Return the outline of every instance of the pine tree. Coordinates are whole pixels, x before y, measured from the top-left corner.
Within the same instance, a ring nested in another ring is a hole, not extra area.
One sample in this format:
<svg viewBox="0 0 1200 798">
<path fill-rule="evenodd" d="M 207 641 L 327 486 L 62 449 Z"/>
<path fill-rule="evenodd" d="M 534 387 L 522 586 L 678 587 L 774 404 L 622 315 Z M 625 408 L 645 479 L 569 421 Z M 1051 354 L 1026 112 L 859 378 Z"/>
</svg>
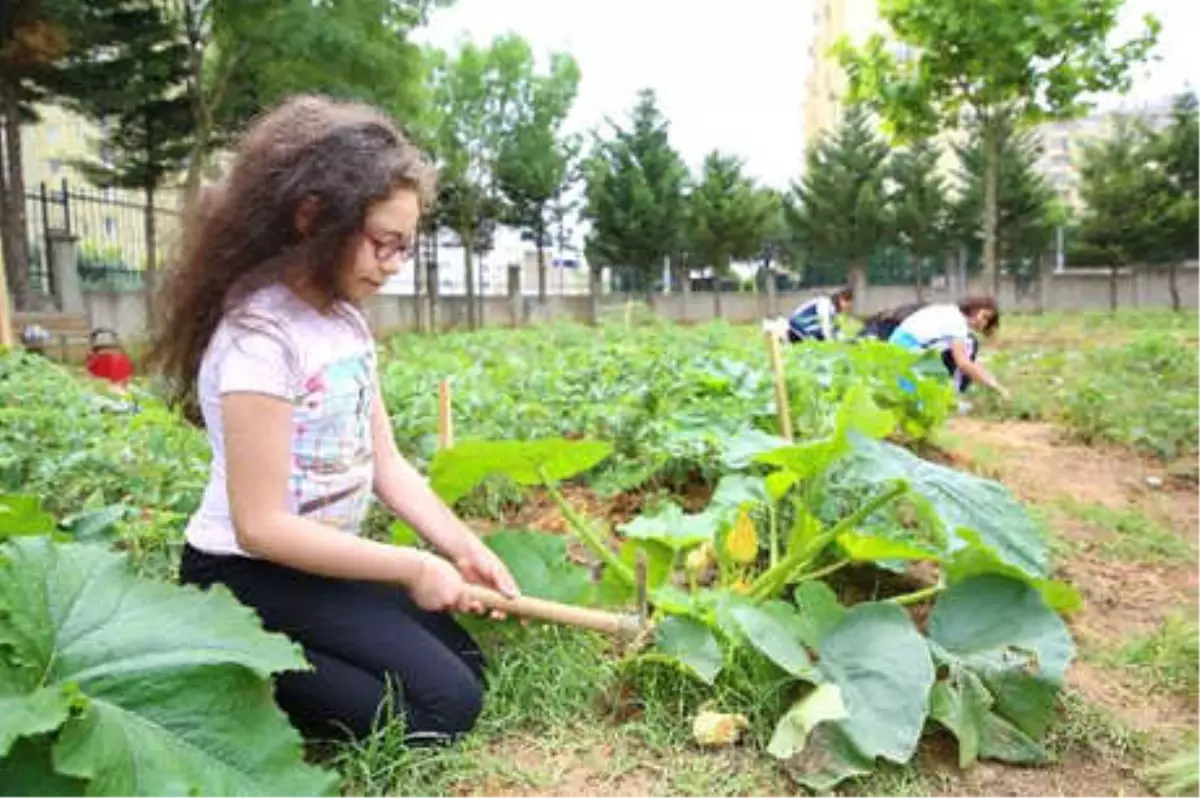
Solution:
<svg viewBox="0 0 1200 798">
<path fill-rule="evenodd" d="M 159 266 L 156 221 L 156 201 L 159 191 L 182 172 L 190 153 L 194 128 L 191 104 L 186 89 L 188 49 L 177 26 L 164 13 L 161 3 L 143 0 L 115 11 L 103 21 L 123 32 L 120 42 L 106 51 L 103 59 L 76 65 L 66 75 L 73 85 L 85 89 L 71 107 L 104 125 L 106 132 L 98 143 L 99 157 L 77 164 L 90 182 L 102 187 L 116 187 L 142 190 L 145 197 L 144 225 L 146 250 L 145 277 L 147 302 L 152 304 L 156 270 Z"/>
<path fill-rule="evenodd" d="M 1037 167 L 1041 147 L 1029 132 L 1018 130 L 1010 120 L 996 126 L 996 220 L 995 239 L 1001 263 L 1007 263 L 1010 274 L 1022 261 L 1037 261 L 1052 241 L 1055 225 L 1056 203 L 1055 194 Z M 959 162 L 959 188 L 952 213 L 952 239 L 974 253 L 981 252 L 984 244 L 981 226 L 986 198 L 985 179 L 984 136 L 980 126 L 974 126 L 966 142 L 955 147 Z M 1018 269 L 1014 276 L 1025 274 Z"/>
<path fill-rule="evenodd" d="M 714 277 L 713 298 L 715 316 L 722 316 L 720 280 L 728 275 L 732 261 L 747 259 L 758 255 L 762 249 L 770 209 L 753 180 L 744 175 L 742 161 L 714 150 L 705 159 L 700 179 L 688 197 L 686 233 L 689 251 L 697 265 L 712 267 Z"/>
<path fill-rule="evenodd" d="M 950 213 L 945 176 L 941 172 L 939 162 L 942 151 L 929 140 L 920 140 L 893 155 L 890 166 L 891 190 L 889 201 L 891 207 L 893 228 L 899 243 L 907 253 L 912 263 L 916 294 L 919 302 L 923 296 L 922 262 L 941 254 L 946 247 Z"/>
<path fill-rule="evenodd" d="M 866 265 L 870 256 L 888 237 L 887 199 L 884 184 L 889 148 L 873 129 L 873 122 L 861 107 L 850 105 L 837 129 L 817 141 L 807 154 L 805 172 L 799 185 L 794 185 L 785 212 L 796 240 L 809 258 L 847 262 L 847 281 L 860 294 L 867 287 Z"/>
<path fill-rule="evenodd" d="M 606 264 L 631 268 L 637 273 L 648 297 L 652 289 L 654 276 L 666 257 L 679 251 L 683 240 L 685 217 L 684 187 L 687 180 L 687 168 L 669 142 L 668 124 L 660 112 L 653 91 L 642 90 L 627 128 L 611 123 L 611 138 L 598 140 L 586 166 L 586 198 L 584 216 L 591 224 L 588 249 Z"/>
</svg>

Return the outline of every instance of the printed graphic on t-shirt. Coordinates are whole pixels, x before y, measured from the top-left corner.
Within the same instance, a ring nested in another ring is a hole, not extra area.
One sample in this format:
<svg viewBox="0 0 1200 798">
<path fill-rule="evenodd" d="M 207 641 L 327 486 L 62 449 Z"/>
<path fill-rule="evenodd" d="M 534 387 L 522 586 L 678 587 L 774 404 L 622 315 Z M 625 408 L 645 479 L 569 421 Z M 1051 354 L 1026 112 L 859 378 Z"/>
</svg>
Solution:
<svg viewBox="0 0 1200 798">
<path fill-rule="evenodd" d="M 295 405 L 293 447 L 294 468 L 291 480 L 292 494 L 299 514 L 348 531 L 356 531 L 367 509 L 371 493 L 370 476 L 371 457 L 370 415 L 372 402 L 371 364 L 367 353 L 335 360 L 306 379 Z"/>
</svg>

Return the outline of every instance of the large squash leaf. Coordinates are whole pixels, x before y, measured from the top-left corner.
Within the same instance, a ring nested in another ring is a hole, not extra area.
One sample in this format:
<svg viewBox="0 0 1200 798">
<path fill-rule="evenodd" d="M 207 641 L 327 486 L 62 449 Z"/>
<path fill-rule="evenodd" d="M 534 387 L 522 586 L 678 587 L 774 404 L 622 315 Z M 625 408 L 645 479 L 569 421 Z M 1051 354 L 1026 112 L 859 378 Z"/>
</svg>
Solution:
<svg viewBox="0 0 1200 798">
<path fill-rule="evenodd" d="M 527 441 L 507 440 L 492 441 L 469 440 L 437 453 L 430 465 L 431 486 L 446 503 L 452 504 L 469 493 L 489 476 L 505 476 L 521 485 L 537 485 L 547 482 L 553 483 L 572 478 L 594 467 L 612 453 L 612 445 L 602 441 L 550 438 Z"/>
<path fill-rule="evenodd" d="M 56 544 L 47 538 L 18 538 L 2 547 L 7 562 L 0 569 L 0 690 L 0 741 L 56 730 L 51 757 L 58 774 L 87 781 L 87 794 L 308 794 L 328 792 L 335 782 L 332 774 L 303 764 L 301 739 L 274 703 L 269 676 L 278 671 L 307 668 L 299 647 L 282 636 L 264 632 L 256 616 L 221 587 L 206 592 L 137 578 L 120 555 L 86 544 Z M 64 714 L 64 700 L 76 709 Z M 6 761 L 6 770 L 22 769 Z"/>
<path fill-rule="evenodd" d="M 1053 715 L 1057 696 L 1075 649 L 1063 620 L 1044 602 L 1038 590 L 1024 582 L 991 573 L 972 577 L 952 586 L 938 600 L 929 618 L 927 631 L 934 657 L 948 669 L 947 677 L 937 684 L 931 700 L 931 716 L 954 734 L 960 743 L 960 761 L 965 767 L 980 756 L 1021 763 L 1041 762 L 1046 756 L 1040 745 Z"/>
<path fill-rule="evenodd" d="M 686 513 L 674 502 L 666 502 L 651 513 L 645 513 L 618 527 L 622 535 L 631 539 L 654 541 L 675 551 L 682 551 L 705 542 L 713 541 L 720 524 L 721 514 L 710 509 L 696 515 Z"/>
<path fill-rule="evenodd" d="M 43 509 L 41 502 L 36 496 L 7 494 L 0 497 L 0 541 L 17 536 L 51 534 L 56 528 L 55 518 Z"/>
<path fill-rule="evenodd" d="M 590 590 L 588 574 L 584 569 L 569 562 L 566 557 L 566 537 L 533 532 L 502 531 L 489 534 L 483 538 L 487 546 L 493 550 L 507 566 L 524 594 L 548 600 L 570 603 L 580 602 Z"/>
<path fill-rule="evenodd" d="M 839 623 L 824 634 L 817 645 L 818 668 L 825 682 L 837 686 L 844 713 L 827 712 L 829 719 L 815 719 L 810 707 L 797 706 L 780 721 L 788 727 L 777 731 L 770 753 L 788 761 L 802 783 L 814 790 L 827 790 L 846 778 L 866 772 L 878 757 L 905 764 L 915 752 L 927 714 L 929 697 L 935 675 L 927 645 L 903 608 L 889 603 L 860 604 L 844 612 Z M 807 726 L 813 730 L 807 740 L 796 731 Z"/>
<path fill-rule="evenodd" d="M 928 501 L 948 534 L 951 552 L 968 544 L 959 530 L 974 530 L 982 542 L 995 551 L 1001 561 L 1035 578 L 1046 578 L 1049 567 L 1049 552 L 1041 530 L 1007 488 L 995 482 L 929 462 L 896 445 L 853 434 L 854 453 L 846 459 L 845 479 L 871 484 L 877 484 L 898 479 L 907 481 L 913 492 Z"/>
<path fill-rule="evenodd" d="M 655 648 L 651 653 L 641 655 L 643 659 L 669 662 L 691 673 L 707 684 L 713 684 L 723 665 L 723 656 L 719 645 L 711 630 L 704 624 L 690 616 L 669 616 L 659 623 L 655 631 Z"/>
</svg>

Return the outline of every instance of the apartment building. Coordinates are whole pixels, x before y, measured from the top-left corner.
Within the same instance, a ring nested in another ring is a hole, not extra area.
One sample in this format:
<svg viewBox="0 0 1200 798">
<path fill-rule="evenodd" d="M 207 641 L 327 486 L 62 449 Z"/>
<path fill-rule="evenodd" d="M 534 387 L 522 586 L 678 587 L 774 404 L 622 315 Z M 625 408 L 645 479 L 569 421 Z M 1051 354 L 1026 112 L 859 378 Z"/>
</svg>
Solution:
<svg viewBox="0 0 1200 798">
<path fill-rule="evenodd" d="M 808 50 L 809 67 L 805 90 L 804 121 L 804 140 L 805 150 L 823 134 L 838 124 L 844 95 L 847 88 L 846 76 L 835 58 L 828 53 L 830 49 L 844 34 L 859 44 L 874 33 L 883 31 L 884 27 L 877 10 L 877 0 L 813 0 L 813 33 Z"/>
<path fill-rule="evenodd" d="M 1115 108 L 1091 114 L 1082 118 L 1044 123 L 1035 129 L 1042 146 L 1042 154 L 1037 165 L 1049 182 L 1073 209 L 1082 209 L 1079 172 L 1085 145 L 1104 138 L 1111 133 L 1116 115 L 1131 115 L 1155 130 L 1170 122 L 1173 97 L 1163 97 L 1147 103 L 1125 103 Z"/>
</svg>

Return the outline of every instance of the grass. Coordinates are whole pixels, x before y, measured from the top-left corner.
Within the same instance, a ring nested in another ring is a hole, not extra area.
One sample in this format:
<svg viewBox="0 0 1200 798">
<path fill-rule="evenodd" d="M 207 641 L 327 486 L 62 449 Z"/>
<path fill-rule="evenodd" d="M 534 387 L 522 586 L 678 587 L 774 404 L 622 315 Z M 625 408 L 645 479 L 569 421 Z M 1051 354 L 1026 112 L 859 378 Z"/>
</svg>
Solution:
<svg viewBox="0 0 1200 798">
<path fill-rule="evenodd" d="M 978 392 L 976 407 L 983 414 L 1002 419 L 1032 419 L 1059 422 L 1072 436 L 1085 443 L 1110 443 L 1126 446 L 1169 462 L 1195 454 L 1197 446 L 1198 414 L 1197 315 L 1142 311 L 1117 314 L 1085 314 L 1015 317 L 1010 324 L 1007 319 L 1000 337 L 993 346 L 985 345 L 983 358 L 1015 396 L 1011 403 L 1002 402 L 987 392 Z"/>
<path fill-rule="evenodd" d="M 468 737 L 449 748 L 415 749 L 405 746 L 401 721 L 382 728 L 373 738 L 327 751 L 325 759 L 344 776 L 343 792 L 366 795 L 432 795 L 508 791 L 523 793 L 542 791 L 561 792 L 567 786 L 604 792 L 624 783 L 637 793 L 730 795 L 772 793 L 790 790 L 780 769 L 762 754 L 757 740 L 748 740 L 745 746 L 718 752 L 701 751 L 691 743 L 689 721 L 705 694 L 691 680 L 668 668 L 648 664 L 626 669 L 606 641 L 593 635 L 552 627 L 509 628 L 481 636 L 490 655 L 488 698 L 478 726 Z M 751 697 L 732 686 L 718 690 L 715 701 L 738 704 L 738 711 L 754 711 Z"/>
<path fill-rule="evenodd" d="M 1071 517 L 1102 530 L 1106 535 L 1097 539 L 1088 547 L 1111 560 L 1147 564 L 1184 564 L 1194 562 L 1196 554 L 1192 546 L 1173 531 L 1163 527 L 1137 509 L 1123 509 L 1117 510 L 1100 505 L 1062 499 L 1055 507 Z"/>
<path fill-rule="evenodd" d="M 1136 675 L 1148 693 L 1173 693 L 1192 700 L 1200 698 L 1200 629 L 1195 618 L 1176 612 L 1166 617 L 1152 633 L 1131 637 L 1118 650 L 1106 652 L 1100 658 L 1103 664 L 1124 669 Z"/>
</svg>

